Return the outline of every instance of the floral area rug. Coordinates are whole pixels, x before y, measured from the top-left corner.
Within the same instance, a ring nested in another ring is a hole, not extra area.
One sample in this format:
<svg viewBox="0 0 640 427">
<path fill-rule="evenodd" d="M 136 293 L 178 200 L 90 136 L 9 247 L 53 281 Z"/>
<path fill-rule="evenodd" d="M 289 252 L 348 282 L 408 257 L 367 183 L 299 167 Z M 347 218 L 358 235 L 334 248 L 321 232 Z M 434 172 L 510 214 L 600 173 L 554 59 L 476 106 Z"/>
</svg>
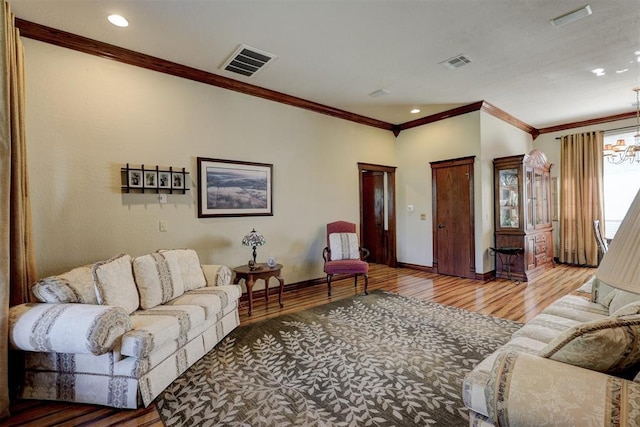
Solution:
<svg viewBox="0 0 640 427">
<path fill-rule="evenodd" d="M 485 357 L 507 341 L 512 333 L 522 326 L 518 323 L 390 293 L 378 291 L 250 325 L 239 327 L 166 389 L 156 401 L 161 418 L 169 426 L 468 426 L 468 412 L 462 401 L 462 381 L 465 375 Z"/>
</svg>

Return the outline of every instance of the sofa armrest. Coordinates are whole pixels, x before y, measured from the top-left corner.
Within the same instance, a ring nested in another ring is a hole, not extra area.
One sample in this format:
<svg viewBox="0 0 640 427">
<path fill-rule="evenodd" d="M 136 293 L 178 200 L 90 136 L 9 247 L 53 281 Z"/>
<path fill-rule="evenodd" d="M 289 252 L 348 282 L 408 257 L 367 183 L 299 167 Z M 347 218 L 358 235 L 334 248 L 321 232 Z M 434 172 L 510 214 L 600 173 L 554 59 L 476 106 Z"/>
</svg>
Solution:
<svg viewBox="0 0 640 427">
<path fill-rule="evenodd" d="M 132 328 L 129 316 L 123 308 L 103 305 L 81 304 L 31 303 L 11 307 L 9 315 L 9 339 L 12 349 L 37 352 L 73 353 L 101 355 L 113 349 L 123 334 Z"/>
<path fill-rule="evenodd" d="M 231 282 L 232 273 L 228 266 L 220 265 L 201 265 L 206 281 L 208 287 L 215 286 L 221 286 L 230 284 Z"/>
<path fill-rule="evenodd" d="M 640 425 L 640 384 L 613 376 L 536 356 L 531 354 L 516 352 L 504 352 L 496 358 L 485 393 L 486 402 L 490 417 L 496 426 L 522 425 Z"/>
</svg>

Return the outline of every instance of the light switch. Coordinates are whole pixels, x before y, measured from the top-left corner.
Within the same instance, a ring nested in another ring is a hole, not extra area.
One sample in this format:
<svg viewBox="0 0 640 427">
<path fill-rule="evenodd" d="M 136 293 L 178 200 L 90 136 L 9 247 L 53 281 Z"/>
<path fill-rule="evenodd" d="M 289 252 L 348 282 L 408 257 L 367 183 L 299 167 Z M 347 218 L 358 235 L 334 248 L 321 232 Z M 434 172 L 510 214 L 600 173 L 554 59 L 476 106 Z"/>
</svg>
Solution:
<svg viewBox="0 0 640 427">
<path fill-rule="evenodd" d="M 159 231 L 162 232 L 167 232 L 167 221 L 165 220 L 160 220 L 159 223 Z"/>
<path fill-rule="evenodd" d="M 167 194 L 163 193 L 161 193 L 158 195 L 159 203 L 162 204 L 166 204 L 167 202 Z"/>
<path fill-rule="evenodd" d="M 413 212 L 414 210 L 414 206 L 412 205 L 408 205 L 407 207 L 407 211 L 409 212 Z"/>
</svg>

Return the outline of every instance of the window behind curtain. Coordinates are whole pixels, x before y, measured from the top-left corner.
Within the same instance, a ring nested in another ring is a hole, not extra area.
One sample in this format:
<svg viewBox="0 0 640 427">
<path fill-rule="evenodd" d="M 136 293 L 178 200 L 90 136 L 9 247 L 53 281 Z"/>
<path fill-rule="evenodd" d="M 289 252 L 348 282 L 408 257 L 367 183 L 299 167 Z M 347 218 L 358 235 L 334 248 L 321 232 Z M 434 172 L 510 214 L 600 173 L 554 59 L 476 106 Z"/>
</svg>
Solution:
<svg viewBox="0 0 640 427">
<path fill-rule="evenodd" d="M 612 164 L 605 156 L 603 169 L 604 173 L 604 201 L 605 223 L 605 236 L 608 240 L 613 238 L 633 199 L 640 188 L 640 162 L 629 163 L 629 161 L 619 164 Z M 636 133 L 635 129 L 627 132 L 607 133 L 604 136 L 604 144 L 610 144 L 615 145 L 618 139 L 625 139 L 626 145 L 631 145 L 635 143 L 634 136 Z"/>
</svg>

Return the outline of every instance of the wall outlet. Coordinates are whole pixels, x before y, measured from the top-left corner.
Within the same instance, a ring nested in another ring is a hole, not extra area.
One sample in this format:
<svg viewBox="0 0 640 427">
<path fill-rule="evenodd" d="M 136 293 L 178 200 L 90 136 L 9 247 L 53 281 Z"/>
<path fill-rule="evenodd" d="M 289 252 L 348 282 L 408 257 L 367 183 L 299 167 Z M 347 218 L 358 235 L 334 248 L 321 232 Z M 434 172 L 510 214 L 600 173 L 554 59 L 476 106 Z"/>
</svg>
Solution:
<svg viewBox="0 0 640 427">
<path fill-rule="evenodd" d="M 427 217 L 426 213 L 421 213 L 420 216 L 420 220 L 424 221 L 428 218 Z"/>
<path fill-rule="evenodd" d="M 159 231 L 162 232 L 167 232 L 167 221 L 165 220 L 160 220 L 159 223 Z"/>
</svg>

